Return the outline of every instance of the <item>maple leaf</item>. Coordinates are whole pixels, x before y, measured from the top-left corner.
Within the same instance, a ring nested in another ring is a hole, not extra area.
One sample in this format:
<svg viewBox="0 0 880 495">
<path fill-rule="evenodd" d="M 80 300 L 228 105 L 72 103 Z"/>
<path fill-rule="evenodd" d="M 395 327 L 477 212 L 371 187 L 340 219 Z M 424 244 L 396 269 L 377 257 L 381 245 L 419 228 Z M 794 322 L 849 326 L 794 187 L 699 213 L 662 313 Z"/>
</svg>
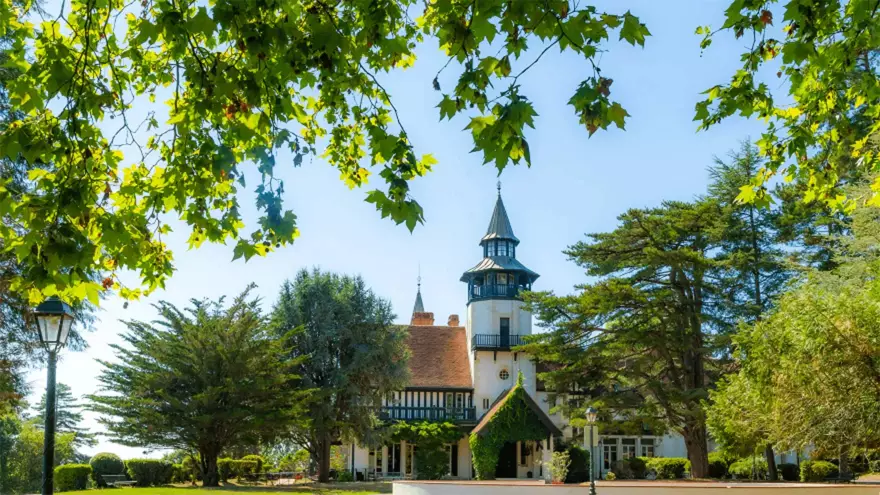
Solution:
<svg viewBox="0 0 880 495">
<path fill-rule="evenodd" d="M 761 13 L 760 17 L 760 21 L 761 21 L 763 25 L 772 25 L 772 21 L 773 17 L 772 13 L 768 10 L 763 10 Z"/>
</svg>

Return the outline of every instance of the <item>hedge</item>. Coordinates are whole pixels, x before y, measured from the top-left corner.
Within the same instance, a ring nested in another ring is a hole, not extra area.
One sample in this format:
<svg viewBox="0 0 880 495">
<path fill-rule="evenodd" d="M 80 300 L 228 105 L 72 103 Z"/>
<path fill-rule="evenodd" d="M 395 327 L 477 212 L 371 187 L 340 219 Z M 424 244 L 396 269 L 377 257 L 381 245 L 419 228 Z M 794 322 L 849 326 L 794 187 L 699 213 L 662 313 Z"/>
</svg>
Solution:
<svg viewBox="0 0 880 495">
<path fill-rule="evenodd" d="M 721 452 L 714 452 L 708 455 L 709 467 L 709 477 L 718 479 L 725 478 L 728 476 L 729 461 Z"/>
<path fill-rule="evenodd" d="M 800 481 L 805 482 L 816 482 L 821 481 L 836 474 L 838 469 L 836 465 L 826 461 L 820 461 L 808 460 L 801 462 L 800 477 Z"/>
<path fill-rule="evenodd" d="M 172 465 L 172 483 L 183 483 L 191 481 L 190 474 L 185 467 L 183 463 L 176 463 Z"/>
<path fill-rule="evenodd" d="M 222 482 L 226 482 L 229 479 L 236 476 L 233 470 L 233 464 L 234 460 L 230 458 L 220 458 L 217 462 L 217 466 L 218 470 L 219 478 Z"/>
<path fill-rule="evenodd" d="M 782 463 L 777 465 L 777 469 L 779 474 L 783 480 L 788 481 L 799 481 L 799 469 L 798 465 L 789 463 Z"/>
<path fill-rule="evenodd" d="M 99 453 L 92 457 L 89 463 L 92 469 L 92 477 L 97 487 L 105 487 L 107 486 L 102 477 L 104 475 L 125 475 L 125 465 L 120 457 L 112 453 Z"/>
<path fill-rule="evenodd" d="M 655 472 L 657 479 L 682 479 L 690 469 L 690 461 L 685 458 L 673 458 L 656 457 L 648 459 L 647 467 Z"/>
<path fill-rule="evenodd" d="M 570 460 L 570 464 L 568 474 L 565 480 L 566 483 L 580 483 L 589 481 L 589 460 L 590 456 L 589 452 L 578 445 L 574 444 L 567 448 Z"/>
<path fill-rule="evenodd" d="M 729 466 L 729 474 L 737 479 L 746 479 L 765 480 L 769 477 L 767 460 L 763 457 L 741 458 Z"/>
<path fill-rule="evenodd" d="M 173 468 L 170 462 L 154 459 L 131 459 L 125 462 L 128 475 L 132 480 L 136 481 L 136 485 L 140 487 L 157 486 L 168 484 L 172 481 Z"/>
<path fill-rule="evenodd" d="M 84 490 L 87 488 L 89 478 L 92 472 L 92 467 L 88 464 L 66 464 L 55 467 L 54 471 L 54 484 L 55 490 L 61 492 L 65 491 Z"/>
<path fill-rule="evenodd" d="M 247 455 L 241 458 L 241 460 L 248 460 L 257 462 L 256 470 L 253 472 L 258 473 L 262 472 L 265 465 L 265 460 L 262 456 L 254 454 L 250 454 L 252 455 Z"/>
<path fill-rule="evenodd" d="M 240 459 L 232 461 L 232 472 L 236 478 L 240 478 L 252 475 L 258 473 L 257 469 L 258 465 L 257 461 L 253 460 Z"/>
<path fill-rule="evenodd" d="M 611 471 L 615 474 L 615 479 L 645 479 L 648 471 L 647 458 L 639 457 L 629 457 L 616 461 L 614 464 Z"/>
</svg>

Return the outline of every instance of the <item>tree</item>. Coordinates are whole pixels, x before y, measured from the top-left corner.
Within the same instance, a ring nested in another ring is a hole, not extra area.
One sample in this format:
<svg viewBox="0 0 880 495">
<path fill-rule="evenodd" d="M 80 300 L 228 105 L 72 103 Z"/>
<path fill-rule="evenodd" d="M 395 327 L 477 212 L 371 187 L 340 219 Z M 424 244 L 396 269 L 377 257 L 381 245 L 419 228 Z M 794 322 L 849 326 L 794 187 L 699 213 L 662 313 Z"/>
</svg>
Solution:
<svg viewBox="0 0 880 495">
<path fill-rule="evenodd" d="M 698 28 L 696 33 L 705 35 L 701 47 L 707 48 L 719 32 L 733 33 L 736 38 L 747 37 L 749 49 L 742 56 L 743 65 L 726 85 L 717 85 L 706 91 L 706 98 L 696 105 L 696 119 L 703 130 L 733 115 L 763 119 L 769 123 L 758 144 L 767 162 L 750 184 L 743 187 L 739 199 L 767 205 L 771 195 L 768 183 L 775 175 L 797 180 L 802 186 L 802 198 L 806 203 L 816 201 L 838 210 L 852 210 L 854 200 L 841 193 L 852 173 L 876 172 L 880 163 L 878 126 L 876 116 L 880 108 L 880 97 L 875 90 L 878 84 L 878 40 L 880 36 L 880 5 L 874 0 L 819 0 L 806 3 L 796 0 L 785 0 L 780 10 L 773 9 L 775 2 L 733 0 L 727 10 L 724 24 L 715 32 L 708 26 Z M 787 95 L 774 95 L 771 89 L 779 86 L 768 82 L 774 72 L 776 77 L 785 78 Z M 875 192 L 870 195 L 872 204 L 880 205 L 880 197 Z"/>
<path fill-rule="evenodd" d="M 717 158 L 710 170 L 709 196 L 720 204 L 722 211 L 721 230 L 718 234 L 719 254 L 716 258 L 721 268 L 719 277 L 722 291 L 719 308 L 722 317 L 728 321 L 730 333 L 741 323 L 751 324 L 758 320 L 763 312 L 767 311 L 792 275 L 792 269 L 787 265 L 784 253 L 780 246 L 780 214 L 778 208 L 761 208 L 753 203 L 743 203 L 736 201 L 742 186 L 747 185 L 752 177 L 756 175 L 764 162 L 757 149 L 749 141 L 743 141 L 739 150 L 731 153 L 728 163 Z M 764 450 L 770 480 L 778 480 L 774 453 L 771 445 L 767 444 Z"/>
<path fill-rule="evenodd" d="M 836 254 L 837 267 L 829 271 L 815 270 L 781 298 L 777 307 L 754 325 L 744 328 L 736 338 L 738 374 L 726 380 L 712 396 L 713 404 L 709 413 L 713 434 L 728 444 L 747 445 L 757 432 L 781 448 L 799 450 L 808 445 L 824 451 L 841 452 L 841 470 L 845 471 L 845 457 L 858 449 L 873 448 L 880 444 L 874 421 L 880 413 L 880 389 L 876 378 L 880 373 L 876 358 L 880 348 L 880 336 L 876 323 L 880 317 L 877 278 L 880 262 L 876 250 L 880 237 L 880 210 L 862 206 L 853 211 L 852 235 L 842 239 Z M 750 403 L 762 406 L 752 413 L 744 413 Z M 850 194 L 864 194 L 865 187 Z"/>
<path fill-rule="evenodd" d="M 63 383 L 58 383 L 56 390 L 56 431 L 60 433 L 74 433 L 74 443 L 77 447 L 88 446 L 93 447 L 97 442 L 94 433 L 89 432 L 87 428 L 83 428 L 79 426 L 83 422 L 82 410 L 83 406 L 74 398 L 69 386 Z M 36 409 L 36 418 L 41 425 L 45 423 L 46 396 L 44 392 Z"/>
<path fill-rule="evenodd" d="M 450 58 L 434 79 L 440 117 L 466 116 L 476 150 L 500 170 L 512 162 L 531 162 L 526 133 L 537 113 L 519 85 L 519 77 L 554 46 L 577 55 L 592 71 L 567 101 L 590 134 L 612 124 L 623 129 L 628 113 L 610 97 L 612 80 L 599 70 L 599 48 L 614 35 L 632 45 L 643 45 L 650 32 L 631 12 L 607 12 L 569 0 L 538 2 L 381 0 L 365 3 L 360 1 L 222 2 L 205 5 L 190 0 L 152 2 L 134 10 L 124 1 L 66 3 L 60 13 L 36 28 L 26 21 L 29 13 L 11 0 L 0 1 L 0 33 L 12 41 L 9 64 L 23 72 L 9 87 L 11 106 L 25 115 L 0 133 L 0 155 L 42 164 L 29 175 L 35 186 L 33 193 L 20 198 L 0 194 L 0 211 L 25 227 L 22 232 L 0 231 L 0 236 L 28 268 L 28 275 L 15 279 L 16 289 L 38 296 L 52 286 L 71 299 L 84 299 L 111 287 L 124 297 L 137 297 L 162 286 L 173 270 L 171 253 L 160 238 L 170 229 L 167 218 L 179 215 L 191 232 L 190 245 L 233 240 L 235 258 L 261 255 L 297 237 L 296 216 L 282 207 L 283 185 L 272 175 L 280 149 L 289 148 L 298 166 L 305 155 L 320 156 L 340 171 L 344 183 L 358 188 L 376 173 L 388 187 L 370 190 L 366 198 L 385 216 L 412 229 L 423 217 L 421 206 L 409 195 L 409 181 L 426 174 L 436 161 L 429 155 L 418 158 L 392 100 L 376 75 L 413 65 L 416 45 L 430 38 Z M 263 180 L 256 190 L 256 203 L 263 216 L 248 236 L 235 193 L 244 183 L 247 161 L 253 161 Z M 135 121 L 132 104 L 170 93 L 165 106 L 148 112 L 143 121 Z M 140 273 L 140 287 L 123 287 L 115 274 L 130 269 Z M 64 238 L 39 236 L 47 223 L 63 223 L 70 230 Z M 104 287 L 87 279 L 86 270 L 105 271 Z M 534 56 L 519 60 L 529 46 L 543 49 Z M 125 35 L 115 29 L 124 16 L 129 24 Z M 136 149 L 134 157 L 123 157 L 123 149 Z M 71 250 L 69 244 L 84 244 L 85 249 Z"/>
<path fill-rule="evenodd" d="M 613 232 L 588 235 L 590 239 L 568 247 L 566 254 L 590 276 L 599 277 L 598 281 L 578 286 L 579 294 L 559 297 L 551 293 L 531 293 L 525 298 L 541 323 L 549 332 L 524 348 L 539 360 L 562 365 L 556 370 L 541 375 L 555 391 L 586 390 L 601 395 L 602 408 L 620 420 L 630 420 L 641 429 L 645 423 L 656 429 L 669 427 L 683 435 L 694 477 L 706 477 L 708 473 L 708 450 L 704 411 L 701 403 L 719 372 L 716 355 L 724 340 L 716 339 L 718 326 L 713 319 L 712 304 L 717 297 L 710 275 L 717 265 L 709 253 L 718 246 L 714 237 L 721 214 L 719 206 L 710 200 L 693 203 L 667 202 L 656 208 L 630 210 L 618 217 L 620 224 Z"/>
<path fill-rule="evenodd" d="M 294 431 L 293 440 L 310 452 L 319 469 L 319 480 L 326 481 L 329 477 L 331 444 L 342 439 L 364 441 L 377 425 L 376 410 L 381 404 L 381 399 L 391 392 L 403 388 L 408 378 L 408 350 L 405 345 L 406 329 L 392 324 L 394 316 L 389 302 L 375 295 L 360 277 L 343 276 L 315 270 L 300 270 L 293 280 L 284 283 L 273 312 L 273 323 L 279 336 L 289 334 L 286 345 L 290 358 L 299 363 L 295 368 L 303 383 L 303 387 L 314 391 L 313 400 L 308 404 L 307 421 Z"/>
<path fill-rule="evenodd" d="M 8 476 L 6 480 L 6 486 L 9 491 L 3 493 L 35 493 L 40 491 L 42 480 L 42 469 L 44 438 L 43 433 L 34 420 L 22 422 L 15 426 L 11 440 L 0 440 L 10 445 L 7 461 Z M 55 466 L 76 461 L 76 455 L 73 443 L 75 436 L 71 433 L 64 433 L 55 437 Z"/>
<path fill-rule="evenodd" d="M 259 308 L 259 301 L 250 297 L 251 286 L 226 307 L 223 297 L 217 301 L 192 300 L 190 309 L 180 310 L 166 301 L 155 305 L 161 319 L 153 324 L 135 321 L 125 322 L 127 330 L 123 337 L 128 346 L 113 345 L 118 362 L 101 361 L 104 369 L 99 377 L 102 393 L 90 397 L 112 439 L 122 445 L 178 449 L 199 453 L 204 486 L 218 486 L 217 456 L 229 445 L 256 441 L 262 437 L 271 437 L 287 428 L 297 416 L 298 404 L 303 398 L 291 369 L 296 362 L 286 360 L 280 341 L 268 331 L 265 318 Z"/>
</svg>

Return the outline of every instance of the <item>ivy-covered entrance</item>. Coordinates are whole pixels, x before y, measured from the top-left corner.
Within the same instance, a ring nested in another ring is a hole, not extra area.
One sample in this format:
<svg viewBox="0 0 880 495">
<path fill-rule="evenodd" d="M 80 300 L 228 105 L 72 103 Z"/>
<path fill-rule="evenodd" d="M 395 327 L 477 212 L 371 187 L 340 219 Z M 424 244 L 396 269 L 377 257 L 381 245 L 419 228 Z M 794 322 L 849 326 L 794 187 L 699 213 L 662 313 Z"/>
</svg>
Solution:
<svg viewBox="0 0 880 495">
<path fill-rule="evenodd" d="M 498 477 L 517 478 L 517 442 L 540 442 L 563 434 L 523 387 L 523 378 L 520 374 L 514 387 L 500 397 L 472 431 L 469 440 L 473 461 L 473 466 L 477 479 L 494 479 Z"/>
</svg>

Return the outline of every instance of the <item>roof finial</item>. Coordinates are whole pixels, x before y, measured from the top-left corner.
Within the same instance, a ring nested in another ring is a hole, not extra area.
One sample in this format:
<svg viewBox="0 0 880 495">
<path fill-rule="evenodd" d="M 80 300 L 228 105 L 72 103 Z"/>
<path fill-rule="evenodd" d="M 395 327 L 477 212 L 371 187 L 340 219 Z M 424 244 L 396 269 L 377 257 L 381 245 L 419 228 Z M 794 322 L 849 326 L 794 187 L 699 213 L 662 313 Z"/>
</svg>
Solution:
<svg viewBox="0 0 880 495">
<path fill-rule="evenodd" d="M 497 188 L 498 194 L 500 197 L 501 186 L 501 182 L 500 179 L 497 183 Z"/>
<path fill-rule="evenodd" d="M 417 291 L 420 292 L 421 281 L 420 268 L 420 263 L 418 266 L 417 289 Z"/>
</svg>

